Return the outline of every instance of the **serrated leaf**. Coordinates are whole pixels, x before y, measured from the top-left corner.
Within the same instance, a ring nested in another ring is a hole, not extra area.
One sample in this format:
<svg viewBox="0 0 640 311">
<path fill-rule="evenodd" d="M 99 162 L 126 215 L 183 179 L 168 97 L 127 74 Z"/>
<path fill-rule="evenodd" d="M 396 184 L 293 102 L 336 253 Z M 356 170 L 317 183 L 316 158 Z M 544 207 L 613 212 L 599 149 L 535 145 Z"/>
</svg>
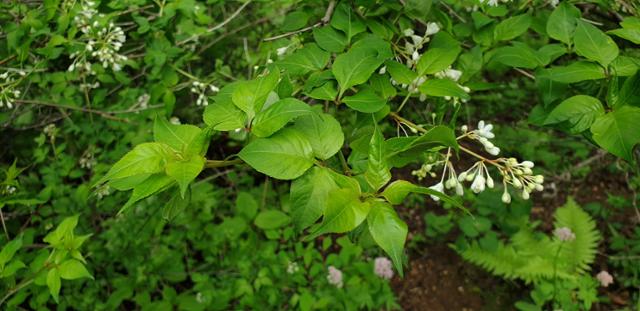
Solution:
<svg viewBox="0 0 640 311">
<path fill-rule="evenodd" d="M 294 98 L 287 98 L 277 101 L 266 109 L 257 114 L 253 122 L 252 133 L 259 137 L 268 137 L 282 128 L 290 121 L 298 117 L 304 116 L 312 113 L 310 107 L 305 103 Z"/>
<path fill-rule="evenodd" d="M 636 144 L 640 143 L 640 115 L 640 108 L 631 106 L 623 106 L 615 110 L 597 118 L 591 127 L 591 131 L 593 135 L 593 139 L 603 148 L 611 153 L 628 161 L 633 163 L 633 149 Z"/>
<path fill-rule="evenodd" d="M 240 151 L 239 156 L 245 162 L 258 171 L 274 178 L 287 180 L 294 179 L 300 176 L 313 165 L 313 150 L 311 144 L 302 134 L 295 130 L 290 128 L 286 128 L 267 138 L 260 138 L 251 142 Z"/>
<path fill-rule="evenodd" d="M 619 49 L 615 42 L 607 35 L 595 26 L 583 21 L 578 21 L 574 37 L 575 50 L 577 54 L 591 60 L 596 61 L 605 67 L 611 63 L 619 54 Z"/>
<path fill-rule="evenodd" d="M 576 95 L 565 100 L 552 110 L 547 117 L 544 123 L 546 125 L 559 123 L 567 121 L 570 125 L 570 132 L 575 134 L 589 129 L 597 117 L 604 115 L 604 108 L 598 99 L 587 95 Z"/>
<path fill-rule="evenodd" d="M 397 271 L 403 277 L 402 259 L 403 251 L 408 232 L 408 228 L 405 222 L 400 219 L 393 208 L 388 203 L 376 201 L 372 205 L 371 210 L 367 218 L 368 227 L 371 235 L 374 240 L 391 258 Z"/>
</svg>

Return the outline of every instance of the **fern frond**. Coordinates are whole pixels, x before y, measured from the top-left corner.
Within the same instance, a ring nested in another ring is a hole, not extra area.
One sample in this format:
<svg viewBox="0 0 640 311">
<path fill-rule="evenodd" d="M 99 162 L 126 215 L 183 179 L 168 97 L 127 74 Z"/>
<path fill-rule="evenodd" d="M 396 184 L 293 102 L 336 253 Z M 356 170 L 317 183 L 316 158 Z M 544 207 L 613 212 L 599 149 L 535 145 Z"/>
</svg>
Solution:
<svg viewBox="0 0 640 311">
<path fill-rule="evenodd" d="M 558 208 L 555 214 L 555 224 L 556 228 L 567 227 L 576 235 L 574 241 L 563 242 L 562 249 L 560 253 L 560 260 L 567 265 L 568 272 L 574 272 L 583 273 L 591 268 L 588 266 L 594 261 L 598 243 L 601 238 L 600 234 L 596 228 L 596 224 L 590 216 L 580 208 L 572 198 L 569 198 L 566 204 L 562 207 Z"/>
<path fill-rule="evenodd" d="M 495 275 L 510 279 L 518 278 L 519 276 L 516 272 L 521 266 L 525 264 L 523 258 L 519 257 L 512 246 L 504 245 L 501 241 L 495 251 L 487 251 L 483 249 L 476 243 L 474 243 L 465 250 L 461 252 L 462 257 L 466 260 L 475 264 L 489 271 Z"/>
</svg>

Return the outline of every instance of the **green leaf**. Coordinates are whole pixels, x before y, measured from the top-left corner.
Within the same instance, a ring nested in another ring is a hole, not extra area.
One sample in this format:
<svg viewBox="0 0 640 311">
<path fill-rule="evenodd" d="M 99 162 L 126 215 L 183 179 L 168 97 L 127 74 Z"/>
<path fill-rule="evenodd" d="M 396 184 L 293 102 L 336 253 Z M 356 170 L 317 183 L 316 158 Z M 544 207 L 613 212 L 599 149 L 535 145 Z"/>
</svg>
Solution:
<svg viewBox="0 0 640 311">
<path fill-rule="evenodd" d="M 307 23 L 309 18 L 308 14 L 302 11 L 295 11 L 286 15 L 285 19 L 281 26 L 281 30 L 287 32 L 297 30 L 304 27 Z"/>
<path fill-rule="evenodd" d="M 535 54 L 538 61 L 541 66 L 546 66 L 567 52 L 567 50 L 565 46 L 561 44 L 547 44 L 538 49 L 539 50 Z"/>
<path fill-rule="evenodd" d="M 2 271 L 5 265 L 13 258 L 15 254 L 22 246 L 22 236 L 20 236 L 5 244 L 0 252 L 0 271 Z"/>
<path fill-rule="evenodd" d="M 246 113 L 236 107 L 233 103 L 232 96 L 233 92 L 238 84 L 238 82 L 234 82 L 229 84 L 222 88 L 214 98 L 214 102 L 206 107 L 203 116 L 204 121 L 208 126 L 220 131 L 228 131 L 246 127 L 245 126 L 247 117 Z"/>
<path fill-rule="evenodd" d="M 519 68 L 523 68 L 532 69 L 539 65 L 537 58 L 534 53 L 536 53 L 529 48 L 520 46 L 510 46 L 506 47 L 502 47 L 495 49 L 492 59 L 507 66 Z"/>
<path fill-rule="evenodd" d="M 395 267 L 401 276 L 403 276 L 402 258 L 404 245 L 408 234 L 408 228 L 405 222 L 400 219 L 393 208 L 385 202 L 376 201 L 372 205 L 371 211 L 367 219 L 369 231 L 374 240 L 390 257 L 394 263 Z"/>
<path fill-rule="evenodd" d="M 511 40 L 525 33 L 531 24 L 532 19 L 529 14 L 523 14 L 508 18 L 500 22 L 494 29 L 494 36 L 495 40 L 500 41 L 506 41 Z"/>
<path fill-rule="evenodd" d="M 239 153 L 239 157 L 253 168 L 262 173 L 277 179 L 289 180 L 294 179 L 300 176 L 313 165 L 313 150 L 311 144 L 302 134 L 295 130 L 290 128 L 286 128 L 267 138 L 260 138 L 253 141 L 243 148 Z"/>
<path fill-rule="evenodd" d="M 59 294 L 61 286 L 61 281 L 60 274 L 57 267 L 49 270 L 47 274 L 46 283 L 49 289 L 49 291 L 55 302 L 58 303 L 59 301 Z"/>
<path fill-rule="evenodd" d="M 405 66 L 395 61 L 390 60 L 385 63 L 387 70 L 391 76 L 397 83 L 406 84 L 410 84 L 418 77 L 417 73 L 416 73 Z"/>
<path fill-rule="evenodd" d="M 174 179 L 178 184 L 180 188 L 181 195 L 183 198 L 188 186 L 200 173 L 204 168 L 206 160 L 203 156 L 195 155 L 187 159 L 179 161 L 175 161 L 169 162 L 166 166 L 166 174 Z"/>
<path fill-rule="evenodd" d="M 640 18 L 636 17 L 626 17 L 620 24 L 623 28 L 607 31 L 610 33 L 619 37 L 630 41 L 636 44 L 640 44 Z"/>
<path fill-rule="evenodd" d="M 305 93 L 310 97 L 316 99 L 333 101 L 338 95 L 337 85 L 336 81 L 331 80 L 326 82 L 320 86 L 315 88 L 309 92 Z"/>
<path fill-rule="evenodd" d="M 297 229 L 301 231 L 314 223 L 323 215 L 329 192 L 338 188 L 338 186 L 327 169 L 316 166 L 309 170 L 301 177 L 293 181 L 290 188 L 290 200 L 291 204 L 293 221 Z"/>
<path fill-rule="evenodd" d="M 162 172 L 164 169 L 165 163 L 173 157 L 173 153 L 170 147 L 165 144 L 156 142 L 154 143 L 145 143 L 137 145 L 134 149 L 123 156 L 119 161 L 114 164 L 108 172 L 97 184 L 100 184 L 110 180 L 144 174 L 152 174 Z"/>
<path fill-rule="evenodd" d="M 576 95 L 565 100 L 552 110 L 544 122 L 544 125 L 554 124 L 568 121 L 571 127 L 570 132 L 574 134 L 584 131 L 590 128 L 594 121 L 605 113 L 602 103 L 596 98 L 585 95 Z"/>
<path fill-rule="evenodd" d="M 256 117 L 253 122 L 252 133 L 259 137 L 268 137 L 282 128 L 290 121 L 298 117 L 311 114 L 311 110 L 308 104 L 294 98 L 286 98 L 278 101 L 256 115 Z"/>
<path fill-rule="evenodd" d="M 304 116 L 297 119 L 295 123 L 294 128 L 308 140 L 312 147 L 314 156 L 323 160 L 327 160 L 338 152 L 343 145 L 344 141 L 344 134 L 339 122 L 331 115 L 323 113 L 312 113 L 314 114 Z"/>
<path fill-rule="evenodd" d="M 626 105 L 630 105 L 640 107 L 640 71 L 634 75 L 626 79 L 615 101 L 612 106 L 615 109 L 622 106 Z"/>
<path fill-rule="evenodd" d="M 545 75 L 550 79 L 556 82 L 565 83 L 574 83 L 587 80 L 594 80 L 601 79 L 605 77 L 604 69 L 596 64 L 594 63 L 579 61 L 580 62 L 575 62 L 565 67 L 554 67 L 544 70 Z"/>
<path fill-rule="evenodd" d="M 329 192 L 327 203 L 322 223 L 317 228 L 306 240 L 312 239 L 322 234 L 329 233 L 343 233 L 354 229 L 366 219 L 371 207 L 369 202 L 361 201 L 359 192 L 349 188 L 333 190 Z"/>
<path fill-rule="evenodd" d="M 285 226 L 291 222 L 291 218 L 283 212 L 276 210 L 269 210 L 267 211 L 263 211 L 258 214 L 253 223 L 259 228 L 265 230 L 276 229 Z"/>
<path fill-rule="evenodd" d="M 596 119 L 595 123 L 591 127 L 591 131 L 593 135 L 593 139 L 603 148 L 611 153 L 628 161 L 633 163 L 633 149 L 636 144 L 640 143 L 640 115 L 640 108 L 631 106 L 623 106 Z"/>
<path fill-rule="evenodd" d="M 280 75 L 278 70 L 272 70 L 269 74 L 252 80 L 240 82 L 233 91 L 232 98 L 234 104 L 248 115 L 249 119 L 252 119 L 255 114 L 261 110 L 268 97 L 269 93 L 275 89 L 278 83 Z"/>
<path fill-rule="evenodd" d="M 368 155 L 367 169 L 365 172 L 365 178 L 370 186 L 376 191 L 388 183 L 391 178 L 391 174 L 388 166 L 386 160 L 387 157 L 385 149 L 385 140 L 379 128 L 376 124 L 373 134 L 370 141 Z"/>
<path fill-rule="evenodd" d="M 615 42 L 607 35 L 596 27 L 584 21 L 578 21 L 577 27 L 575 32 L 574 39 L 576 53 L 591 60 L 596 61 L 605 67 L 611 63 L 619 54 L 619 49 Z"/>
<path fill-rule="evenodd" d="M 433 38 L 427 50 L 420 58 L 417 65 L 417 70 L 420 76 L 427 74 L 433 74 L 446 69 L 453 64 L 461 50 L 460 44 L 449 34 L 443 31 L 439 31 Z"/>
<path fill-rule="evenodd" d="M 425 21 L 431 9 L 433 0 L 405 0 L 404 3 L 404 10 L 408 16 L 420 20 Z"/>
<path fill-rule="evenodd" d="M 152 175 L 148 178 L 134 187 L 133 192 L 131 196 L 124 206 L 122 207 L 118 213 L 119 214 L 125 211 L 134 204 L 139 201 L 150 196 L 163 191 L 173 185 L 174 179 L 171 177 L 161 173 Z"/>
<path fill-rule="evenodd" d="M 443 97 L 441 96 L 448 96 L 457 97 L 463 99 L 470 99 L 470 96 L 455 82 L 451 80 L 447 79 L 429 79 L 422 84 L 419 88 L 420 92 L 426 95 Z"/>
<path fill-rule="evenodd" d="M 386 75 L 377 75 L 373 74 L 369 81 L 369 85 L 373 91 L 378 94 L 384 99 L 388 99 L 396 96 L 397 92 L 396 88 L 391 83 L 389 75 L 385 74 Z"/>
<path fill-rule="evenodd" d="M 163 117 L 158 116 L 155 120 L 154 125 L 154 139 L 156 142 L 163 143 L 167 145 L 176 151 L 180 152 L 184 152 L 186 148 L 196 136 L 198 136 L 202 131 L 201 129 L 193 125 L 171 124 Z"/>
<path fill-rule="evenodd" d="M 283 68 L 291 75 L 302 75 L 312 71 L 322 70 L 328 62 L 330 57 L 330 53 L 320 49 L 315 43 L 305 44 L 305 47 L 284 58 L 284 59 L 277 62 L 278 66 Z"/>
<path fill-rule="evenodd" d="M 365 113 L 374 113 L 382 109 L 386 105 L 386 100 L 377 95 L 373 90 L 366 88 L 358 91 L 355 95 L 349 96 L 344 97 L 342 100 L 347 106 L 354 110 L 359 111 Z"/>
<path fill-rule="evenodd" d="M 72 280 L 82 278 L 89 278 L 94 279 L 91 275 L 86 269 L 84 265 L 79 261 L 75 259 L 68 259 L 60 264 L 57 269 L 59 270 L 60 278 L 67 280 Z"/>
<path fill-rule="evenodd" d="M 328 26 L 318 28 L 313 29 L 313 36 L 316 43 L 323 49 L 330 52 L 334 52 L 338 53 L 343 51 L 348 43 L 346 36 L 333 28 Z"/>
<path fill-rule="evenodd" d="M 578 9 L 567 1 L 563 1 L 556 7 L 549 17 L 546 26 L 547 33 L 550 37 L 568 44 L 570 44 L 574 35 L 577 21 L 580 17 L 581 13 Z"/>
<path fill-rule="evenodd" d="M 348 52 L 337 56 L 332 67 L 332 71 L 340 86 L 339 97 L 341 97 L 345 91 L 353 86 L 364 83 L 368 80 L 372 73 L 383 63 L 383 59 L 379 58 L 376 51 L 367 49 L 357 49 L 353 48 Z"/>
<path fill-rule="evenodd" d="M 55 230 L 51 232 L 44 237 L 43 241 L 50 244 L 50 245 L 55 246 L 59 245 L 66 237 L 73 235 L 74 230 L 77 225 L 79 215 L 74 215 L 66 218 L 57 226 Z"/>
<path fill-rule="evenodd" d="M 386 148 L 388 155 L 388 163 L 394 167 L 402 167 L 408 162 L 414 162 L 415 158 L 423 155 L 425 151 L 435 150 L 439 150 L 445 147 L 450 147 L 457 151 L 459 148 L 454 131 L 450 128 L 446 126 L 436 126 L 424 134 L 419 136 L 401 137 L 395 137 L 391 138 L 386 141 Z"/>
<path fill-rule="evenodd" d="M 454 200 L 449 196 L 441 192 L 436 191 L 432 189 L 415 185 L 407 181 L 403 180 L 396 180 L 390 184 L 386 187 L 382 194 L 388 202 L 394 205 L 401 204 L 409 193 L 416 193 L 430 195 L 435 196 L 439 198 L 445 202 L 460 208 L 465 209 L 461 204 Z"/>
<path fill-rule="evenodd" d="M 239 215 L 244 216 L 245 219 L 250 220 L 254 218 L 257 212 L 258 208 L 258 203 L 255 199 L 250 193 L 246 192 L 239 192 L 236 199 L 235 203 L 236 211 Z"/>
<path fill-rule="evenodd" d="M 330 23 L 332 27 L 343 31 L 346 35 L 347 41 L 350 42 L 351 38 L 357 34 L 365 31 L 366 27 L 357 14 L 353 12 L 351 6 L 346 2 L 342 2 L 337 5 L 335 9 Z"/>
</svg>

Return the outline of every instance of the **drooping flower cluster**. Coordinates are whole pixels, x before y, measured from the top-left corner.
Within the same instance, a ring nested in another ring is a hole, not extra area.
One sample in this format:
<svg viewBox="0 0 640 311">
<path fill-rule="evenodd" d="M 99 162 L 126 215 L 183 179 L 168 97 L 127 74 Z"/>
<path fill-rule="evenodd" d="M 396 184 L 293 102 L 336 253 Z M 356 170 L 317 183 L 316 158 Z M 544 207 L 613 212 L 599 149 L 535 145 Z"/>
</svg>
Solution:
<svg viewBox="0 0 640 311">
<path fill-rule="evenodd" d="M 13 108 L 15 101 L 19 98 L 22 93 L 17 88 L 19 81 L 15 79 L 16 73 L 8 71 L 0 74 L 0 108 L 5 107 L 9 109 Z M 20 76 L 25 76 L 26 74 L 24 71 L 20 70 L 16 72 Z"/>
<path fill-rule="evenodd" d="M 506 3 L 513 1 L 511 0 L 479 0 L 481 4 L 487 3 L 487 5 L 492 6 L 498 6 L 499 4 L 499 2 Z"/>
<path fill-rule="evenodd" d="M 554 236 L 559 240 L 563 242 L 570 242 L 574 240 L 575 240 L 576 236 L 575 235 L 570 228 L 566 227 L 559 227 L 561 228 L 556 228 L 554 231 Z"/>
<path fill-rule="evenodd" d="M 392 263 L 388 258 L 384 257 L 379 257 L 374 260 L 374 273 L 378 276 L 384 279 L 389 280 L 393 277 L 394 274 L 392 266 Z"/>
<path fill-rule="evenodd" d="M 430 37 L 440 31 L 439 25 L 433 22 L 428 23 L 428 24 L 424 35 L 421 36 L 416 34 L 415 30 L 411 29 L 405 29 L 403 32 L 404 36 L 408 38 L 405 42 L 405 52 L 409 55 L 412 57 L 406 63 L 409 68 L 415 67 L 421 56 L 420 51 L 423 48 L 424 44 L 430 41 Z"/>
<path fill-rule="evenodd" d="M 469 168 L 458 175 L 453 165 L 450 161 L 450 150 L 448 150 L 443 166 L 442 176 L 439 182 L 428 188 L 443 193 L 448 189 L 455 189 L 455 194 L 460 195 L 464 194 L 463 182 L 471 182 L 470 189 L 475 193 L 479 193 L 488 188 L 494 188 L 495 184 L 494 180 L 491 176 L 487 164 L 495 166 L 502 177 L 504 189 L 502 201 L 507 204 L 511 202 L 511 196 L 508 190 L 509 185 L 522 192 L 522 198 L 527 200 L 533 191 L 542 191 L 544 179 L 543 175 L 534 175 L 532 170 L 534 163 L 530 161 L 519 162 L 514 158 L 505 158 L 489 159 L 479 155 L 461 146 L 462 151 L 466 152 L 480 159 Z M 492 131 L 494 125 L 479 121 L 477 129 L 469 130 L 468 126 L 462 126 L 462 135 L 456 139 L 460 140 L 466 138 L 480 143 L 484 148 L 486 152 L 494 156 L 500 154 L 500 149 L 489 140 L 496 136 Z M 415 170 L 412 174 L 422 178 L 432 171 L 433 166 L 441 162 L 432 161 L 424 164 L 420 170 Z M 438 201 L 438 197 L 432 195 L 433 200 Z"/>
<path fill-rule="evenodd" d="M 208 106 L 207 93 L 210 92 L 214 93 L 219 91 L 219 88 L 214 85 L 209 83 L 205 83 L 197 81 L 193 81 L 191 89 L 190 88 L 191 92 L 198 96 L 196 101 L 196 105 L 201 106 Z"/>
<path fill-rule="evenodd" d="M 118 53 L 125 42 L 126 38 L 125 34 L 121 27 L 116 26 L 112 23 L 108 23 L 107 26 L 102 26 L 96 18 L 98 12 L 95 8 L 95 3 L 91 1 L 85 1 L 82 5 L 82 7 L 74 19 L 75 24 L 82 31 L 81 41 L 84 45 L 84 49 L 74 52 L 70 56 L 73 60 L 71 65 L 69 66 L 68 71 L 73 71 L 77 70 L 91 75 L 95 74 L 91 67 L 94 60 L 101 64 L 105 68 L 110 68 L 114 71 L 120 71 L 127 57 Z"/>
<path fill-rule="evenodd" d="M 601 286 L 606 287 L 607 287 L 614 282 L 613 276 L 607 271 L 603 270 L 596 275 L 596 279 L 600 282 Z"/>
<path fill-rule="evenodd" d="M 328 272 L 327 279 L 330 284 L 335 286 L 338 288 L 342 288 L 344 284 L 343 283 L 343 276 L 342 271 L 338 269 L 333 266 L 329 266 L 328 268 Z"/>
</svg>

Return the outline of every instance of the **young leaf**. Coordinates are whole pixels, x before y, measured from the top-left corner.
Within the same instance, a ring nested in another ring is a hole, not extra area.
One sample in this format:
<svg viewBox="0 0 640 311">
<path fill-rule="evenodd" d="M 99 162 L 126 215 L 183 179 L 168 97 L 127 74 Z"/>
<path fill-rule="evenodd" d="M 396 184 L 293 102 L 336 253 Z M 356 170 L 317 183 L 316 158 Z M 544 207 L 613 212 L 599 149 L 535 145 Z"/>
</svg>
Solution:
<svg viewBox="0 0 640 311">
<path fill-rule="evenodd" d="M 326 27 L 316 28 L 313 31 L 313 36 L 316 42 L 320 48 L 330 52 L 334 52 L 338 53 L 343 51 L 346 46 L 348 41 L 345 35 L 331 27 L 325 26 Z"/>
<path fill-rule="evenodd" d="M 332 67 L 332 71 L 338 82 L 340 87 L 339 94 L 340 98 L 346 90 L 353 86 L 364 83 L 368 80 L 372 73 L 383 63 L 383 59 L 379 58 L 375 51 L 366 49 L 352 49 L 346 53 L 338 55 L 335 60 Z"/>
<path fill-rule="evenodd" d="M 308 140 L 312 147 L 314 156 L 320 159 L 324 160 L 328 159 L 337 153 L 343 145 L 344 141 L 344 134 L 339 122 L 331 115 L 323 113 L 315 113 L 298 118 L 295 123 L 294 128 Z"/>
<path fill-rule="evenodd" d="M 449 34 L 443 31 L 439 31 L 433 38 L 426 52 L 421 57 L 417 65 L 417 70 L 420 76 L 427 74 L 433 74 L 439 72 L 448 68 L 456 59 L 461 50 L 460 44 Z"/>
<path fill-rule="evenodd" d="M 293 119 L 302 116 L 307 115 L 312 113 L 310 107 L 305 103 L 294 98 L 286 98 L 278 101 L 256 115 L 256 117 L 253 122 L 252 133 L 259 137 L 267 137 L 278 131 Z"/>
<path fill-rule="evenodd" d="M 316 230 L 306 240 L 312 239 L 322 234 L 329 233 L 343 233 L 354 229 L 366 219 L 371 207 L 369 202 L 361 201 L 359 192 L 349 188 L 333 190 L 329 192 L 328 198 L 323 220 Z"/>
<path fill-rule="evenodd" d="M 7 263 L 13 258 L 15 254 L 22 246 L 22 235 L 18 237 L 9 242 L 3 246 L 1 251 L 0 252 L 0 271 L 2 271 L 6 263 Z"/>
<path fill-rule="evenodd" d="M 577 95 L 565 100 L 552 110 L 545 120 L 544 125 L 554 124 L 568 121 L 571 127 L 570 132 L 574 134 L 579 133 L 590 128 L 596 118 L 604 115 L 604 108 L 601 102 L 596 98 L 585 95 Z"/>
<path fill-rule="evenodd" d="M 153 173 L 163 172 L 165 163 L 173 157 L 173 153 L 170 148 L 165 144 L 155 142 L 157 143 L 145 143 L 137 145 L 133 150 L 128 153 L 112 166 L 108 173 L 97 183 L 100 184 L 113 179 L 123 178 L 143 174 L 155 174 Z"/>
<path fill-rule="evenodd" d="M 203 119 L 206 124 L 216 130 L 223 131 L 229 131 L 245 127 L 247 117 L 246 113 L 236 107 L 233 103 L 232 94 L 239 82 L 234 82 L 223 87 L 214 98 L 214 102 L 206 107 L 203 115 Z"/>
<path fill-rule="evenodd" d="M 379 96 L 373 91 L 370 89 L 366 88 L 358 91 L 355 95 L 349 96 L 344 97 L 342 100 L 346 105 L 352 109 L 365 113 L 374 113 L 380 110 L 385 106 L 386 102 L 384 99 Z"/>
<path fill-rule="evenodd" d="M 201 133 L 201 129 L 193 125 L 171 124 L 163 117 L 157 116 L 154 122 L 154 140 L 157 142 L 166 144 L 177 152 L 183 152 L 189 144 L 197 135 Z"/>
<path fill-rule="evenodd" d="M 174 179 L 178 184 L 180 188 L 181 195 L 183 198 L 188 186 L 200 173 L 203 169 L 206 161 L 204 157 L 197 155 L 195 155 L 183 160 L 169 162 L 166 166 L 166 174 Z"/>
<path fill-rule="evenodd" d="M 313 165 L 313 150 L 311 144 L 304 136 L 294 129 L 286 128 L 267 138 L 260 138 L 253 141 L 243 148 L 239 153 L 239 157 L 253 168 L 262 173 L 277 179 L 289 180 L 294 179 L 300 176 Z"/>
<path fill-rule="evenodd" d="M 556 7 L 549 17 L 546 26 L 547 33 L 550 37 L 563 42 L 567 44 L 571 43 L 575 30 L 577 21 L 580 17 L 580 12 L 577 8 L 567 1 L 563 1 Z"/>
<path fill-rule="evenodd" d="M 258 214 L 253 223 L 259 228 L 265 230 L 276 229 L 285 226 L 291 222 L 291 218 L 283 212 L 276 210 L 269 210 L 267 211 L 263 211 Z"/>
<path fill-rule="evenodd" d="M 118 213 L 119 214 L 125 211 L 135 203 L 156 193 L 162 192 L 168 188 L 173 185 L 174 179 L 171 177 L 161 173 L 152 175 L 147 179 L 137 185 L 133 188 L 133 192 L 131 196 L 124 206 L 120 210 Z"/>
<path fill-rule="evenodd" d="M 86 269 L 84 265 L 79 261 L 75 259 L 68 259 L 60 264 L 57 269 L 59 270 L 60 278 L 67 280 L 71 280 L 81 278 L 89 278 L 94 279 L 91 275 Z"/>
<path fill-rule="evenodd" d="M 385 141 L 379 128 L 376 124 L 373 135 L 370 141 L 368 156 L 367 169 L 365 172 L 365 178 L 371 187 L 376 191 L 386 184 L 391 178 L 391 174 L 386 161 L 387 155 L 385 151 Z"/>
<path fill-rule="evenodd" d="M 494 36 L 495 40 L 500 41 L 506 41 L 511 40 L 523 34 L 528 29 L 531 24 L 532 19 L 529 14 L 523 14 L 508 18 L 502 21 L 495 27 L 494 32 Z"/>
<path fill-rule="evenodd" d="M 619 49 L 615 42 L 607 35 L 595 26 L 583 21 L 578 21 L 577 27 L 575 33 L 574 40 L 576 53 L 591 60 L 596 61 L 605 67 L 611 63 L 619 54 Z"/>
<path fill-rule="evenodd" d="M 269 93 L 275 89 L 279 81 L 280 75 L 278 70 L 271 70 L 271 72 L 264 76 L 252 80 L 240 82 L 235 88 L 232 94 L 232 100 L 234 104 L 248 115 L 249 119 L 252 119 L 255 114 L 261 110 L 268 97 Z"/>
<path fill-rule="evenodd" d="M 448 96 L 457 97 L 463 99 L 470 99 L 470 96 L 455 82 L 451 80 L 447 79 L 429 79 L 422 84 L 419 88 L 420 92 L 426 95 L 435 96 Z"/>
<path fill-rule="evenodd" d="M 59 294 L 61 286 L 61 281 L 60 274 L 58 268 L 54 268 L 49 270 L 47 274 L 46 283 L 49 289 L 49 291 L 55 302 L 58 303 L 59 301 Z"/>
<path fill-rule="evenodd" d="M 390 257 L 394 263 L 395 267 L 401 276 L 403 276 L 402 258 L 404 245 L 407 237 L 408 229 L 407 225 L 398 216 L 393 208 L 386 202 L 375 201 L 372 205 L 371 210 L 367 218 L 367 222 L 370 234 L 374 240 Z"/>
<path fill-rule="evenodd" d="M 633 149 L 636 144 L 640 143 L 640 115 L 640 108 L 631 106 L 623 106 L 598 118 L 591 127 L 591 131 L 593 135 L 593 139 L 603 148 L 611 153 L 628 161 L 633 163 Z"/>
<path fill-rule="evenodd" d="M 361 21 L 359 17 L 356 13 L 352 12 L 352 9 L 348 2 L 340 2 L 335 9 L 331 21 L 331 26 L 335 28 L 343 31 L 346 35 L 347 41 L 350 42 L 351 38 L 357 34 L 362 32 L 366 30 L 365 24 Z"/>
</svg>

